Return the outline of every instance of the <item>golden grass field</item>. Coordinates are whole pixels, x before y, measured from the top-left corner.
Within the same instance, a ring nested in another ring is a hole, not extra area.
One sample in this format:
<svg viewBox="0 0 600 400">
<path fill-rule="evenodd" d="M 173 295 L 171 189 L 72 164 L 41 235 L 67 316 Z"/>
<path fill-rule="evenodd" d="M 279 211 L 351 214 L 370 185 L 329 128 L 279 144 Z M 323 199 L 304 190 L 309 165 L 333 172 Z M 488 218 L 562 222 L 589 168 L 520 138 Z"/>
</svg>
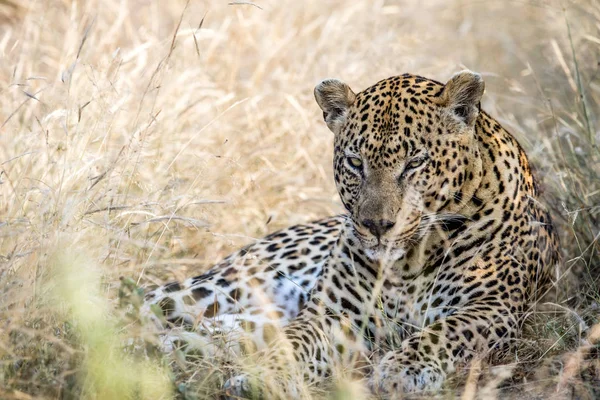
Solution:
<svg viewBox="0 0 600 400">
<path fill-rule="evenodd" d="M 507 356 L 504 369 L 491 369 L 479 386 L 469 379 L 465 390 L 460 381 L 440 395 L 445 398 L 593 398 L 600 395 L 600 277 L 600 4 L 597 0 L 561 1 L 527 0 L 271 1 L 240 1 L 76 0 L 0 1 L 0 399 L 193 399 L 217 397 L 229 365 L 177 356 L 134 358 L 120 349 L 124 339 L 141 333 L 117 305 L 138 301 L 128 290 L 198 274 L 230 252 L 276 229 L 343 211 L 332 179 L 332 137 L 312 96 L 313 86 L 324 77 L 340 77 L 357 91 L 389 76 L 409 71 L 443 81 L 466 67 L 482 73 L 487 84 L 483 107 L 513 133 L 529 154 L 561 235 L 565 267 L 556 284 L 561 294 L 551 314 L 532 315 L 519 348 Z M 336 394 L 337 398 L 360 398 L 351 385 Z"/>
</svg>

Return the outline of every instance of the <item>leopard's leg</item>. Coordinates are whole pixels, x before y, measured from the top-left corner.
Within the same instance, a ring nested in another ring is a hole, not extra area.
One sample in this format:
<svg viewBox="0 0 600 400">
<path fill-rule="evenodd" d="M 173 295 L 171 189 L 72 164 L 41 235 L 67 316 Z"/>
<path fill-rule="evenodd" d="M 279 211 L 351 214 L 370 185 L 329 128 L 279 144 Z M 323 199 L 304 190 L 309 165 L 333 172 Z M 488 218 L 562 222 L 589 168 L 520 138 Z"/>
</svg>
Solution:
<svg viewBox="0 0 600 400">
<path fill-rule="evenodd" d="M 296 316 L 308 299 L 308 293 L 314 286 L 322 271 L 322 265 L 338 236 L 343 217 L 339 216 L 307 224 L 294 226 L 274 233 L 255 243 L 244 248 L 228 257 L 205 273 L 181 282 L 172 282 L 147 293 L 141 310 L 142 318 L 153 321 L 157 329 L 162 330 L 184 325 L 197 327 L 199 320 L 225 315 L 233 315 L 250 314 L 256 311 L 263 314 L 265 320 L 273 319 L 267 314 L 278 313 L 277 319 L 286 321 Z"/>
<path fill-rule="evenodd" d="M 376 392 L 389 395 L 402 392 L 434 391 L 440 389 L 448 373 L 454 372 L 458 365 L 469 362 L 474 356 L 485 355 L 499 346 L 507 345 L 515 337 L 518 327 L 515 315 L 508 306 L 498 299 L 464 305 L 458 312 L 437 321 L 403 341 L 399 349 L 386 353 L 378 365 L 369 383 L 371 388 Z"/>
<path fill-rule="evenodd" d="M 322 315 L 311 317 L 302 314 L 283 330 L 283 335 L 280 336 L 257 358 L 257 362 L 244 373 L 233 377 L 226 382 L 224 388 L 229 398 L 247 398 L 264 397 L 278 399 L 288 399 L 309 398 L 314 387 L 322 385 L 329 378 L 336 377 L 345 370 L 351 370 L 363 360 L 362 355 L 367 354 L 367 349 L 357 337 L 350 325 L 336 317 Z"/>
<path fill-rule="evenodd" d="M 364 360 L 363 356 L 369 352 L 372 338 L 377 336 L 378 325 L 374 321 L 382 319 L 375 301 L 377 297 L 377 272 L 366 261 L 363 253 L 354 253 L 341 239 L 324 267 L 323 275 L 313 292 L 310 300 L 298 316 L 284 329 L 283 334 L 260 355 L 255 366 L 246 373 L 232 377 L 224 387 L 231 398 L 263 396 L 270 398 L 305 398 L 310 396 L 310 388 L 316 386 L 320 387 L 341 377 L 345 377 L 346 371 L 354 370 Z"/>
<path fill-rule="evenodd" d="M 289 322 L 283 310 L 272 303 L 263 307 L 249 307 L 239 314 L 222 314 L 209 318 L 200 318 L 195 326 L 177 326 L 167 330 L 159 338 L 159 343 L 163 352 L 170 352 L 177 349 L 187 353 L 193 352 L 208 357 L 216 356 L 235 359 L 239 355 L 243 353 L 253 353 L 268 346 Z"/>
</svg>

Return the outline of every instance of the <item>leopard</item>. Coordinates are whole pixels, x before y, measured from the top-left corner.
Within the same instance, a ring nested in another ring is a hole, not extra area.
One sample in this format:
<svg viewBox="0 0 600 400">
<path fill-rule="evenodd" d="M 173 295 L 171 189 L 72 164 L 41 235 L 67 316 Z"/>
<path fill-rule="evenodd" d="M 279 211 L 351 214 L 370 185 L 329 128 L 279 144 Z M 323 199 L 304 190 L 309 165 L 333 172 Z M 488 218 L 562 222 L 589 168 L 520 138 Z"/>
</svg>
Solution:
<svg viewBox="0 0 600 400">
<path fill-rule="evenodd" d="M 311 388 L 322 387 L 345 371 L 363 371 L 361 376 L 372 393 L 391 399 L 406 393 L 438 391 L 450 375 L 474 361 L 511 347 L 520 335 L 522 322 L 554 288 L 561 261 L 558 237 L 548 209 L 543 203 L 527 155 L 514 136 L 480 107 L 486 85 L 481 75 L 467 69 L 454 75 L 445 83 L 409 73 L 384 79 L 357 94 L 339 79 L 325 79 L 314 88 L 314 97 L 333 136 L 334 181 L 346 214 L 279 231 L 231 256 L 207 272 L 182 284 L 171 283 L 148 295 L 148 302 L 159 306 L 162 321 L 193 323 L 223 316 L 218 328 L 255 332 L 257 363 L 252 373 L 240 371 L 225 382 L 223 389 L 228 398 L 308 398 Z M 276 324 L 278 334 L 266 335 L 270 330 Z"/>
</svg>

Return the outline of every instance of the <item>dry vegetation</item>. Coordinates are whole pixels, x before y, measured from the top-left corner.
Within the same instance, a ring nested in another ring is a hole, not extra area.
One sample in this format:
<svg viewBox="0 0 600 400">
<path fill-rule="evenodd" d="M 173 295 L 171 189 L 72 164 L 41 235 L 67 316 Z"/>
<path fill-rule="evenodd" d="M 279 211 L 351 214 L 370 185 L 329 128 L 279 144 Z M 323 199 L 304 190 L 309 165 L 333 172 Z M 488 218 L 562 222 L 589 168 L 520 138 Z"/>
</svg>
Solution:
<svg viewBox="0 0 600 400">
<path fill-rule="evenodd" d="M 331 173 L 331 137 L 312 98 L 312 86 L 323 77 L 337 76 L 358 90 L 391 75 L 409 71 L 444 80 L 464 66 L 483 73 L 487 84 L 484 107 L 513 133 L 530 154 L 562 235 L 566 274 L 557 281 L 561 294 L 551 312 L 530 317 L 521 346 L 506 358 L 506 368 L 482 368 L 478 397 L 494 397 L 500 380 L 506 397 L 592 398 L 600 395 L 599 341 L 600 285 L 600 4 L 597 0 L 555 1 L 402 0 L 398 1 L 262 1 L 228 5 L 226 1 L 160 1 L 142 0 L 0 1 L 0 399 L 59 398 L 210 398 L 217 394 L 228 365 L 178 357 L 134 359 L 120 350 L 122 339 L 137 334 L 137 326 L 125 322 L 117 302 L 136 303 L 136 287 L 196 274 L 236 248 L 275 229 L 341 211 Z M 445 395 L 474 398 L 475 368 L 465 388 L 451 383 Z M 351 385 L 336 396 L 352 398 Z"/>
</svg>

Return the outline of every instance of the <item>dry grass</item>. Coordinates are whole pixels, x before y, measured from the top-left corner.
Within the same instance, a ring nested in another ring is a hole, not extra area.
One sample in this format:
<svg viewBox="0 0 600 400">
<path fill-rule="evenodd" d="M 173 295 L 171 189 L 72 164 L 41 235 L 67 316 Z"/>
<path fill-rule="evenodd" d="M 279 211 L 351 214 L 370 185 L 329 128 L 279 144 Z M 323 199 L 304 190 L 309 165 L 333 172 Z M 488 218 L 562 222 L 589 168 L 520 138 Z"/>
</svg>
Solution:
<svg viewBox="0 0 600 400">
<path fill-rule="evenodd" d="M 0 320 L 0 399 L 111 398 L 169 398 L 169 387 L 181 399 L 213 397 L 228 366 L 178 358 L 135 364 L 135 359 L 114 355 L 119 345 L 103 336 L 128 337 L 135 327 L 124 324 L 115 309 L 122 276 L 141 284 L 161 283 L 168 277 L 184 277 L 199 272 L 237 247 L 274 229 L 341 211 L 331 173 L 331 138 L 312 99 L 312 87 L 321 78 L 337 76 L 358 90 L 391 75 L 408 71 L 443 80 L 464 66 L 483 73 L 487 86 L 484 107 L 513 133 L 530 154 L 561 232 L 566 266 L 573 279 L 560 278 L 561 295 L 552 314 L 536 314 L 527 325 L 522 347 L 508 358 L 510 373 L 492 370 L 479 395 L 492 398 L 503 379 L 506 396 L 595 396 L 600 390 L 597 336 L 588 331 L 598 320 L 600 305 L 600 3 L 594 0 L 554 1 L 403 0 L 399 1 L 256 1 L 257 5 L 209 1 L 182 1 L 102 0 L 0 1 Z M 145 374 L 122 373 L 118 386 L 106 370 L 133 371 L 133 364 Z M 469 379 L 464 398 L 473 398 L 477 380 Z M 54 259 L 69 267 L 70 275 L 53 268 Z M 337 397 L 348 398 L 355 392 L 346 387 Z M 78 297 L 63 293 L 79 286 Z M 60 282 L 76 276 L 68 286 Z"/>
</svg>

